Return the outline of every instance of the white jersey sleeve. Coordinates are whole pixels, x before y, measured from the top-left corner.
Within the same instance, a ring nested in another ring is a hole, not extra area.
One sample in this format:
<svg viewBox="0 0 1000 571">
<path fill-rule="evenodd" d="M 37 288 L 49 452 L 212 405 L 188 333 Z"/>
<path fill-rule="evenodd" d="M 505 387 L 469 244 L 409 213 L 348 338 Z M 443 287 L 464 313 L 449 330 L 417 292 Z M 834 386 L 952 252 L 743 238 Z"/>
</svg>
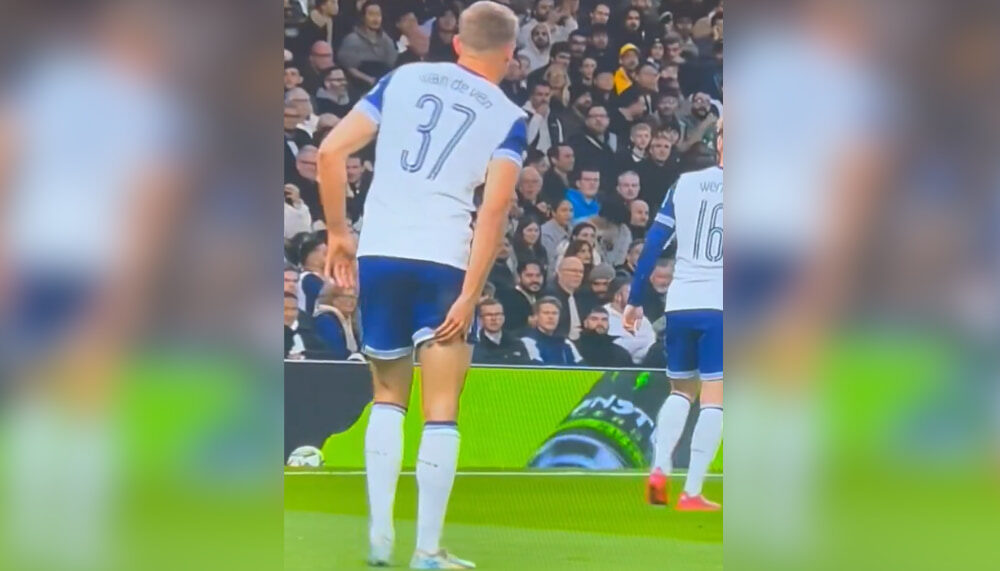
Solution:
<svg viewBox="0 0 1000 571">
<path fill-rule="evenodd" d="M 467 69 L 452 63 L 416 63 L 403 66 L 381 79 L 354 107 L 380 126 L 376 142 L 376 166 L 365 208 L 365 218 L 359 246 L 359 256 L 385 256 L 429 261 L 466 269 L 471 248 L 474 189 L 484 182 L 487 165 L 495 158 L 510 160 L 521 166 L 527 145 L 525 113 L 493 83 Z"/>
<path fill-rule="evenodd" d="M 674 276 L 666 296 L 666 311 L 673 311 L 693 309 L 723 309 L 723 169 L 717 166 L 682 175 L 668 194 L 656 217 L 656 221 L 675 228 L 675 238 L 677 242 L 677 254 Z"/>
</svg>

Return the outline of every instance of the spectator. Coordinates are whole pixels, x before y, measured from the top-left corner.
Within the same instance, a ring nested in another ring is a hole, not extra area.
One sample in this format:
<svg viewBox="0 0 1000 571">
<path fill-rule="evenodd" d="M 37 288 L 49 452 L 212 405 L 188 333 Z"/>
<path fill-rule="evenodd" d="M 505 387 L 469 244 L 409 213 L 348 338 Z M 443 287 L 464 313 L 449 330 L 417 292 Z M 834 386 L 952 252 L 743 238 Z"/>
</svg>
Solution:
<svg viewBox="0 0 1000 571">
<path fill-rule="evenodd" d="M 559 115 L 566 111 L 570 103 L 570 87 L 569 76 L 567 70 L 560 66 L 554 64 L 549 66 L 544 75 L 543 81 L 549 84 L 550 88 L 550 104 L 558 119 Z M 560 133 L 560 142 L 563 136 Z"/>
<path fill-rule="evenodd" d="M 593 256 L 593 264 L 600 264 L 602 261 L 596 239 L 596 228 L 591 222 L 582 222 L 574 226 L 569 238 L 558 245 L 556 250 L 558 258 L 565 256 L 570 245 L 575 241 L 582 240 L 586 242 L 590 245 Z"/>
<path fill-rule="evenodd" d="M 626 170 L 619 175 L 617 180 L 616 191 L 617 195 L 625 204 L 629 205 L 638 198 L 640 191 L 640 179 L 638 174 L 634 171 L 630 170 Z"/>
<path fill-rule="evenodd" d="M 573 85 L 570 89 L 570 105 L 561 112 L 559 116 L 563 126 L 563 133 L 566 140 L 583 133 L 585 128 L 586 114 L 593 102 L 592 98 L 591 91 L 588 87 L 581 85 Z"/>
<path fill-rule="evenodd" d="M 659 91 L 659 69 L 657 65 L 649 62 L 643 62 L 640 65 L 636 74 L 635 83 L 632 87 L 637 90 L 639 98 L 643 105 L 643 115 L 650 115 L 656 111 L 656 105 L 655 98 Z"/>
<path fill-rule="evenodd" d="M 345 360 L 357 352 L 359 348 L 355 313 L 357 306 L 357 295 L 354 289 L 341 287 L 329 282 L 321 292 L 317 300 L 314 316 L 314 325 L 317 336 L 325 346 L 325 357 L 336 360 Z"/>
<path fill-rule="evenodd" d="M 682 124 L 677 114 L 680 104 L 680 94 L 674 90 L 670 90 L 659 93 L 656 102 L 656 120 L 661 129 L 672 129 L 680 133 L 682 129 Z"/>
<path fill-rule="evenodd" d="M 526 57 L 529 65 L 527 70 L 528 74 L 549 64 L 551 53 L 551 39 L 549 26 L 545 23 L 539 23 L 530 30 L 530 41 L 520 50 L 519 54 Z"/>
<path fill-rule="evenodd" d="M 286 63 L 284 67 L 284 79 L 283 83 L 285 91 L 301 86 L 303 82 L 303 78 L 299 69 L 294 63 Z"/>
<path fill-rule="evenodd" d="M 310 214 L 314 222 L 325 219 L 320 200 L 317 179 L 318 148 L 310 144 L 301 148 L 295 162 L 295 170 L 290 177 L 285 177 L 300 190 L 300 196 L 309 208 Z"/>
<path fill-rule="evenodd" d="M 289 182 L 289 176 L 294 172 L 296 159 L 301 149 L 313 142 L 310 134 L 297 126 L 301 120 L 297 106 L 291 103 L 286 103 L 284 107 L 284 116 L 283 120 L 284 134 L 284 162 L 285 182 Z"/>
<path fill-rule="evenodd" d="M 368 0 L 363 5 L 361 11 L 361 19 L 355 29 L 344 38 L 339 51 L 339 61 L 357 91 L 366 91 L 372 87 L 381 76 L 389 72 L 395 64 L 398 54 L 394 41 L 382 30 L 382 7 L 376 0 Z"/>
<path fill-rule="evenodd" d="M 451 62 L 457 61 L 457 55 L 454 50 L 453 40 L 458 31 L 458 21 L 462 8 L 461 4 L 452 2 L 446 5 L 440 15 L 433 20 L 429 51 L 427 57 L 428 61 Z"/>
<path fill-rule="evenodd" d="M 703 92 L 699 92 L 692 95 L 690 115 L 682 120 L 685 135 L 682 141 L 677 144 L 677 148 L 683 155 L 682 162 L 686 170 L 699 170 L 717 164 L 717 153 L 716 146 L 718 117 L 715 113 L 709 95 Z"/>
<path fill-rule="evenodd" d="M 584 87 L 592 88 L 597 74 L 598 64 L 597 60 L 593 57 L 588 55 L 583 58 L 575 69 L 576 79 L 575 83 Z"/>
<path fill-rule="evenodd" d="M 724 41 L 723 32 L 723 12 L 719 10 L 709 18 L 711 28 L 708 34 L 703 36 L 699 39 L 695 40 L 699 53 L 703 54 L 703 58 L 716 57 L 716 48 Z M 692 28 L 692 34 L 694 37 L 694 31 Z"/>
<path fill-rule="evenodd" d="M 346 190 L 346 206 L 348 218 L 353 222 L 357 222 L 362 217 L 364 209 L 364 204 L 371 181 L 371 178 L 368 173 L 364 168 L 362 158 L 356 154 L 349 157 L 346 162 L 347 187 Z"/>
<path fill-rule="evenodd" d="M 644 314 L 652 320 L 658 319 L 664 312 L 666 294 L 673 277 L 674 260 L 670 258 L 659 258 L 642 295 L 642 303 Z"/>
<path fill-rule="evenodd" d="M 699 48 L 693 37 L 693 19 L 688 15 L 681 15 L 675 18 L 673 29 L 679 41 L 681 54 L 684 58 L 693 60 L 699 58 Z"/>
<path fill-rule="evenodd" d="M 626 257 L 628 246 L 634 240 L 628 227 L 629 217 L 629 211 L 624 200 L 617 196 L 612 196 L 602 202 L 598 216 L 591 219 L 596 229 L 597 235 L 597 243 L 600 249 L 602 259 L 613 266 L 623 264 Z"/>
<path fill-rule="evenodd" d="M 558 325 L 562 312 L 563 305 L 558 299 L 551 297 L 545 297 L 536 302 L 534 309 L 535 326 L 526 333 L 522 339 L 531 360 L 536 363 L 544 365 L 583 365 L 583 359 L 572 342 L 558 332 Z"/>
<path fill-rule="evenodd" d="M 668 136 L 665 132 L 657 132 L 651 140 L 649 156 L 639 166 L 640 188 L 639 197 L 649 205 L 657 208 L 662 204 L 668 189 L 675 184 L 680 175 L 681 167 L 679 155 L 674 152 Z"/>
<path fill-rule="evenodd" d="M 543 178 L 542 195 L 544 201 L 552 205 L 557 205 L 566 198 L 566 194 L 570 186 L 570 179 L 575 163 L 575 154 L 572 147 L 564 142 L 550 147 L 547 153 L 551 167 Z"/>
<path fill-rule="evenodd" d="M 588 46 L 588 35 L 581 30 L 577 29 L 570 33 L 568 40 L 570 51 L 571 59 L 570 70 L 578 70 L 585 58 Z M 593 66 L 596 70 L 596 59 Z"/>
<path fill-rule="evenodd" d="M 505 235 L 493 266 L 490 271 L 488 280 L 495 285 L 497 289 L 512 289 L 515 285 L 514 272 L 516 271 L 517 263 L 510 241 Z"/>
<path fill-rule="evenodd" d="M 652 138 L 652 129 L 648 123 L 644 122 L 638 122 L 631 127 L 629 134 L 629 143 L 627 148 L 620 148 L 617 161 L 617 168 L 619 172 L 632 171 L 636 171 L 641 163 L 648 155 L 649 145 Z M 638 193 L 639 181 L 636 177 L 636 191 Z M 619 174 L 619 184 L 621 179 Z"/>
<path fill-rule="evenodd" d="M 335 42 L 334 32 L 335 28 L 334 21 L 339 13 L 339 0 L 315 0 L 308 18 L 299 29 L 299 41 L 301 46 L 312 46 L 318 41 L 323 41 L 332 46 Z"/>
<path fill-rule="evenodd" d="M 611 107 L 616 97 L 614 93 L 614 73 L 612 69 L 604 69 L 599 67 L 595 74 L 594 85 L 592 89 L 592 105 L 600 105 L 607 109 Z"/>
<path fill-rule="evenodd" d="M 313 351 L 323 348 L 321 343 L 305 321 L 300 319 L 301 313 L 297 296 L 293 293 L 285 292 L 284 297 L 284 358 L 298 360 L 304 359 L 307 351 Z"/>
<path fill-rule="evenodd" d="M 635 75 L 640 61 L 640 55 L 638 47 L 633 43 L 625 43 L 619 50 L 618 54 L 619 62 L 619 66 L 614 75 L 614 86 L 616 95 L 620 95 L 633 84 Z"/>
<path fill-rule="evenodd" d="M 397 49 L 400 53 L 395 65 L 397 67 L 411 62 L 426 61 L 430 43 L 429 32 L 424 30 L 420 27 L 414 7 L 410 6 L 399 7 L 393 19 L 398 38 Z"/>
<path fill-rule="evenodd" d="M 608 189 L 617 175 L 615 171 L 615 152 L 617 148 L 617 137 L 612 133 L 608 132 L 609 119 L 607 109 L 595 103 L 587 112 L 587 118 L 585 124 L 585 132 L 569 141 L 574 151 L 576 164 L 578 169 L 582 167 L 595 168 L 599 171 L 601 179 L 608 185 Z M 577 212 L 578 218 L 581 213 Z"/>
<path fill-rule="evenodd" d="M 303 271 L 300 276 L 297 292 L 300 310 L 310 316 L 314 314 L 316 301 L 326 282 L 323 275 L 327 252 L 327 246 L 325 242 L 317 237 L 311 237 L 302 244 L 299 257 Z"/>
<path fill-rule="evenodd" d="M 549 31 L 553 42 L 566 41 L 572 31 L 576 30 L 578 26 L 577 22 L 569 12 L 565 10 L 560 0 L 560 6 L 556 9 L 554 0 L 536 0 L 532 13 L 532 18 L 520 27 L 517 43 L 518 47 L 523 48 L 530 45 L 534 29 L 541 25 L 549 26 Z"/>
<path fill-rule="evenodd" d="M 534 305 L 544 286 L 544 277 L 543 266 L 534 260 L 521 261 L 518 268 L 518 283 L 515 288 L 508 290 L 500 290 L 496 292 L 497 298 L 503 305 L 505 316 L 504 330 L 514 332 L 520 332 L 527 328 L 529 319 L 532 314 Z"/>
<path fill-rule="evenodd" d="M 321 40 L 313 43 L 310 47 L 307 64 L 302 72 L 303 78 L 302 87 L 309 93 L 315 93 L 322 84 L 322 79 L 325 75 L 326 71 L 334 65 L 334 52 L 331 43 Z"/>
<path fill-rule="evenodd" d="M 665 63 L 660 70 L 658 84 L 660 91 L 668 92 L 681 93 L 679 78 L 679 65 L 672 63 Z"/>
<path fill-rule="evenodd" d="M 508 63 L 508 68 L 505 77 L 500 83 L 500 87 L 507 97 L 519 105 L 523 106 L 526 102 L 529 95 L 525 79 L 527 74 L 523 71 L 521 58 L 512 58 Z"/>
<path fill-rule="evenodd" d="M 549 218 L 551 211 L 551 205 L 558 201 L 549 202 L 541 196 L 543 181 L 541 174 L 533 167 L 527 166 L 521 171 L 517 188 L 517 195 L 518 199 L 517 206 L 520 210 L 522 216 L 531 216 L 541 223 Z"/>
<path fill-rule="evenodd" d="M 528 352 L 522 340 L 514 336 L 512 332 L 505 329 L 505 315 L 503 305 L 495 299 L 487 299 L 479 304 L 480 329 L 475 339 L 472 361 L 476 363 L 501 365 L 524 364 L 530 364 L 531 360 L 528 356 Z"/>
<path fill-rule="evenodd" d="M 528 86 L 531 86 L 541 81 L 549 81 L 546 75 L 552 69 L 561 69 L 569 73 L 571 62 L 571 52 L 568 42 L 554 42 L 550 49 L 550 54 L 549 63 L 531 72 L 526 79 Z"/>
<path fill-rule="evenodd" d="M 310 95 L 304 88 L 294 88 L 285 93 L 285 105 L 291 104 L 295 106 L 300 122 L 297 126 L 299 129 L 307 133 L 311 140 L 318 123 L 318 116 L 314 114 Z"/>
<path fill-rule="evenodd" d="M 617 102 L 613 108 L 608 112 L 610 121 L 609 128 L 620 140 L 624 140 L 630 136 L 631 128 L 645 115 L 645 109 L 643 104 L 639 97 L 638 92 L 634 89 L 630 88 L 617 98 Z"/>
<path fill-rule="evenodd" d="M 673 34 L 666 37 L 664 41 L 664 49 L 665 53 L 664 57 L 665 61 L 678 65 L 686 64 L 686 60 L 682 52 L 682 42 L 679 36 Z"/>
<path fill-rule="evenodd" d="M 319 148 L 327 134 L 340 122 L 340 118 L 330 113 L 326 113 L 319 115 L 316 130 L 313 136 L 313 145 Z"/>
<path fill-rule="evenodd" d="M 530 99 L 521 107 L 528 113 L 527 134 L 527 140 L 530 148 L 537 150 L 543 153 L 547 152 L 552 145 L 560 143 L 564 140 L 562 125 L 556 113 L 552 112 L 550 103 L 551 93 L 551 87 L 544 81 L 532 86 Z"/>
<path fill-rule="evenodd" d="M 664 64 L 664 55 L 665 51 L 663 41 L 660 37 L 653 37 L 647 47 L 647 57 L 644 62 L 651 64 L 658 70 Z"/>
<path fill-rule="evenodd" d="M 578 171 L 576 188 L 570 188 L 566 193 L 566 198 L 572 203 L 574 215 L 573 223 L 574 225 L 587 220 L 598 213 L 600 206 L 598 195 L 601 178 L 601 174 L 596 167 L 585 163 Z"/>
<path fill-rule="evenodd" d="M 561 257 L 574 257 L 580 260 L 584 266 L 584 281 L 588 280 L 592 269 L 596 265 L 595 261 L 595 252 L 594 247 L 588 241 L 580 239 L 569 241 Z"/>
<path fill-rule="evenodd" d="M 287 183 L 284 187 L 285 200 L 284 209 L 284 235 L 285 239 L 289 239 L 295 235 L 304 232 L 309 232 L 312 228 L 312 219 L 307 205 L 302 201 L 298 187 Z"/>
<path fill-rule="evenodd" d="M 284 288 L 284 293 L 288 293 L 295 294 L 297 290 L 299 278 L 299 272 L 293 265 L 286 264 L 283 274 Z"/>
<path fill-rule="evenodd" d="M 588 48 L 587 55 L 594 58 L 597 61 L 599 69 L 603 68 L 612 69 L 616 67 L 617 61 L 614 50 L 609 47 L 610 41 L 607 26 L 602 24 L 598 24 L 591 27 L 588 42 Z"/>
<path fill-rule="evenodd" d="M 587 282 L 589 291 L 594 295 L 596 302 L 600 304 L 606 303 L 611 300 L 609 290 L 610 282 L 615 278 L 615 271 L 613 267 L 607 263 L 603 263 L 594 267 L 590 273 Z"/>
<path fill-rule="evenodd" d="M 623 277 L 627 279 L 631 279 L 635 271 L 638 260 L 644 246 L 644 239 L 636 239 L 630 244 L 626 258 L 624 263 L 616 267 L 616 273 L 617 277 Z"/>
<path fill-rule="evenodd" d="M 561 313 L 556 331 L 559 335 L 563 335 L 572 340 L 578 339 L 581 326 L 581 316 L 586 314 L 596 303 L 593 295 L 580 289 L 583 282 L 585 269 L 582 261 L 578 258 L 571 256 L 566 256 L 559 262 L 555 280 L 550 285 L 546 294 L 559 300 L 565 310 Z"/>
<path fill-rule="evenodd" d="M 330 113 L 341 119 L 350 111 L 354 103 L 348 89 L 348 81 L 344 70 L 339 67 L 331 67 L 324 76 L 323 85 L 316 92 L 317 109 L 320 114 Z"/>
<path fill-rule="evenodd" d="M 591 27 L 596 25 L 607 26 L 609 22 L 611 11 L 610 4 L 607 2 L 599 2 L 594 5 L 589 14 L 589 23 Z"/>
<path fill-rule="evenodd" d="M 629 205 L 630 209 L 629 229 L 634 240 L 644 240 L 649 224 L 649 207 L 647 203 L 641 199 L 632 201 Z"/>
<path fill-rule="evenodd" d="M 584 321 L 580 336 L 575 344 L 583 359 L 588 366 L 610 368 L 630 367 L 634 364 L 630 354 L 627 350 L 617 343 L 617 337 L 609 335 L 609 320 L 608 311 L 599 305 L 591 309 Z"/>
<path fill-rule="evenodd" d="M 643 14 L 641 10 L 631 5 L 624 13 L 622 20 L 622 27 L 618 35 L 618 42 L 622 44 L 646 45 L 646 33 L 643 27 Z"/>
<path fill-rule="evenodd" d="M 618 278 L 611 283 L 609 291 L 613 299 L 603 307 L 608 312 L 609 320 L 609 334 L 617 337 L 616 342 L 627 350 L 635 364 L 641 363 L 656 340 L 656 334 L 649 319 L 645 316 L 640 320 L 635 333 L 628 332 L 624 329 L 623 320 L 623 313 L 626 306 L 630 289 L 630 278 Z"/>
<path fill-rule="evenodd" d="M 558 252 L 559 246 L 569 240 L 571 235 L 571 223 L 573 216 L 573 206 L 569 200 L 562 199 L 554 210 L 552 218 L 541 226 L 541 243 L 549 257 L 546 267 L 552 267 Z"/>
<path fill-rule="evenodd" d="M 539 262 L 541 264 L 547 264 L 548 258 L 547 252 L 540 242 L 540 226 L 538 222 L 534 217 L 527 216 L 520 219 L 514 235 L 513 242 L 514 252 L 517 260 L 522 262 L 532 260 Z"/>
</svg>

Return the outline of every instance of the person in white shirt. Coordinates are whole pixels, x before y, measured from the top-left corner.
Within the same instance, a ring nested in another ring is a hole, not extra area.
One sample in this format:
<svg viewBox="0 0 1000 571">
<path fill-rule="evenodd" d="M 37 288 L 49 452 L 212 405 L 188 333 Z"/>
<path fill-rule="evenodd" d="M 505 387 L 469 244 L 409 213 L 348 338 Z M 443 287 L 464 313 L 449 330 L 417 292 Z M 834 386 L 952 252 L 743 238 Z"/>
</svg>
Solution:
<svg viewBox="0 0 1000 571">
<path fill-rule="evenodd" d="M 306 232 L 310 232 L 312 227 L 312 219 L 308 207 L 301 198 L 299 188 L 291 183 L 284 186 L 285 199 L 284 208 L 284 238 L 287 240 L 300 233 Z"/>
<path fill-rule="evenodd" d="M 304 89 L 300 87 L 289 90 L 285 96 L 285 104 L 291 103 L 295 105 L 300 117 L 303 118 L 297 127 L 307 132 L 310 137 L 314 135 L 319 119 L 319 118 L 314 112 L 311 99 L 308 92 Z"/>
<path fill-rule="evenodd" d="M 629 278 L 617 278 L 611 282 L 608 293 L 612 296 L 612 301 L 604 305 L 609 315 L 609 335 L 617 336 L 616 342 L 629 352 L 634 363 L 640 365 L 656 340 L 656 334 L 650 321 L 644 315 L 639 322 L 634 332 L 626 330 L 624 326 L 624 313 L 631 287 Z"/>
</svg>

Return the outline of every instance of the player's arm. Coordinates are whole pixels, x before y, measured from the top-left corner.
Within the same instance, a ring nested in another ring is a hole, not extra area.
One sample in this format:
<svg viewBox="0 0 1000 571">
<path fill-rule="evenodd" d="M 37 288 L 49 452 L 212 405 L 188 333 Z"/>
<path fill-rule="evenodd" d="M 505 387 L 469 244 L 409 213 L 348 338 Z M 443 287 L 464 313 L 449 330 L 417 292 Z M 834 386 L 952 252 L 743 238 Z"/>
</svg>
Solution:
<svg viewBox="0 0 1000 571">
<path fill-rule="evenodd" d="M 641 301 L 644 291 L 657 260 L 674 233 L 676 224 L 674 217 L 674 204 L 673 199 L 677 184 L 668 192 L 663 205 L 657 214 L 653 224 L 648 233 L 632 279 L 627 306 L 623 316 L 623 325 L 626 330 L 634 334 L 643 316 L 642 312 Z"/>
<path fill-rule="evenodd" d="M 377 134 L 381 118 L 383 96 L 391 74 L 383 77 L 336 126 L 324 139 L 319 149 L 317 177 L 327 229 L 328 241 L 328 253 L 324 273 L 334 278 L 338 284 L 344 287 L 354 287 L 356 282 L 354 262 L 356 246 L 350 231 L 346 213 L 346 162 L 349 156 L 368 145 Z"/>
</svg>

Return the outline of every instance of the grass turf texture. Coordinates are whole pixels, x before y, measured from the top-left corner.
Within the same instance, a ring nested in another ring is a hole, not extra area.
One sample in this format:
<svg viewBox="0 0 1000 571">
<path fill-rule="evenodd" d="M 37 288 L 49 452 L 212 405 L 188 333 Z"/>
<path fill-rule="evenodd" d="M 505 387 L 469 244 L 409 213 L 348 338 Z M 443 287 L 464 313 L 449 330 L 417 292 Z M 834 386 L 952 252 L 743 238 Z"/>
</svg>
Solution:
<svg viewBox="0 0 1000 571">
<path fill-rule="evenodd" d="M 722 513 L 679 513 L 670 508 L 655 508 L 644 503 L 644 477 L 609 476 L 458 475 L 451 500 L 442 543 L 461 557 L 475 561 L 480 569 L 562 571 L 670 569 L 676 571 L 723 569 Z M 367 553 L 367 511 L 364 475 L 285 475 L 285 567 L 286 571 L 370 569 L 363 563 Z M 396 566 L 407 568 L 415 542 L 416 486 L 414 475 L 402 475 L 396 499 Z M 721 502 L 723 493 L 721 477 L 706 481 L 705 495 Z M 679 493 L 684 478 L 673 478 L 673 501 Z"/>
</svg>

